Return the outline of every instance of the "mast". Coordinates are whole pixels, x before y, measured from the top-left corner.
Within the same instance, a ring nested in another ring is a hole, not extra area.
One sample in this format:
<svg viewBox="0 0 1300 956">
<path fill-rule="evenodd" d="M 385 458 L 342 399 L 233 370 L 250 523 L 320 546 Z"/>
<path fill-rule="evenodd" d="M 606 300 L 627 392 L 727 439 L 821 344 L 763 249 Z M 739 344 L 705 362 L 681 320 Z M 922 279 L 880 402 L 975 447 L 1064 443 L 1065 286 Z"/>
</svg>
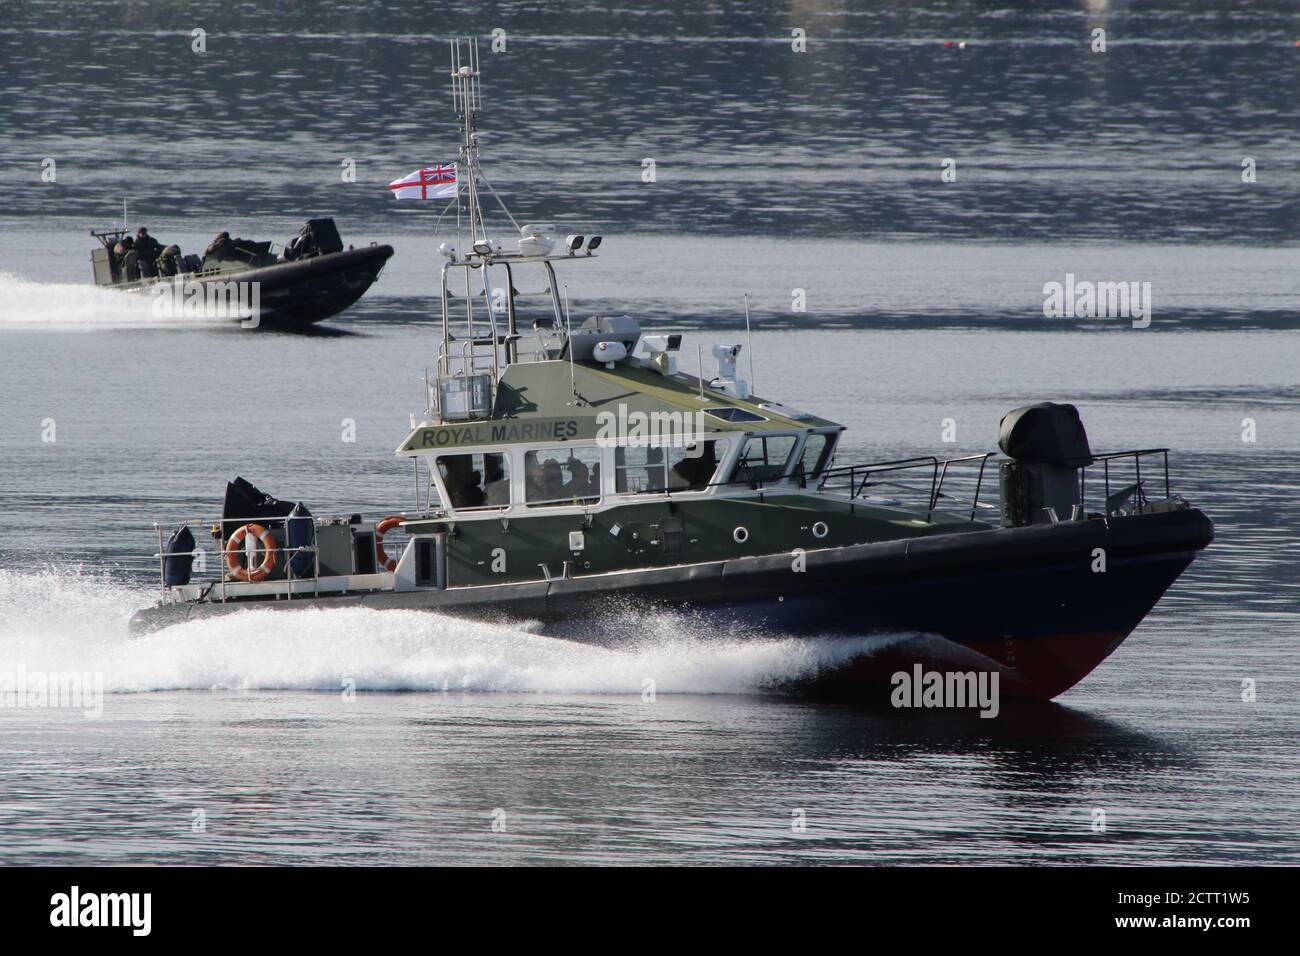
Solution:
<svg viewBox="0 0 1300 956">
<path fill-rule="evenodd" d="M 487 238 L 479 196 L 479 167 L 477 115 L 481 105 L 481 96 L 477 37 L 455 37 L 450 40 L 451 58 L 451 87 L 454 109 L 461 127 L 458 161 L 458 182 L 463 170 L 469 221 L 469 250 L 478 240 Z"/>
<path fill-rule="evenodd" d="M 558 241 L 555 226 L 536 223 L 521 226 L 480 168 L 478 128 L 481 107 L 480 64 L 476 37 L 455 37 L 450 40 L 450 83 L 454 110 L 460 129 L 456 170 L 457 244 L 442 243 L 438 248 L 445 261 L 441 269 L 442 341 L 437 362 L 437 409 L 441 421 L 486 416 L 503 369 L 519 360 L 520 352 L 514 268 L 525 265 L 538 267 L 545 272 L 546 287 L 540 295 L 549 295 L 553 320 L 545 326 L 536 323 L 533 328 L 550 328 L 559 345 L 538 336 L 538 355 L 556 358 L 568 347 L 567 302 L 562 306 L 554 261 L 576 261 L 585 236 L 574 234 L 564 239 L 563 252 L 553 252 Z M 483 209 L 484 189 L 513 228 L 515 238 L 507 243 L 491 236 Z M 449 401 L 476 388 L 473 415 L 464 407 L 451 408 Z M 491 275 L 504 273 L 503 304 L 494 302 Z M 590 236 L 581 260 L 590 261 L 602 238 Z M 452 308 L 461 313 L 453 334 Z M 451 291 L 453 280 L 458 288 L 463 278 L 463 294 Z M 474 288 L 474 272 L 482 279 L 481 288 Z"/>
</svg>

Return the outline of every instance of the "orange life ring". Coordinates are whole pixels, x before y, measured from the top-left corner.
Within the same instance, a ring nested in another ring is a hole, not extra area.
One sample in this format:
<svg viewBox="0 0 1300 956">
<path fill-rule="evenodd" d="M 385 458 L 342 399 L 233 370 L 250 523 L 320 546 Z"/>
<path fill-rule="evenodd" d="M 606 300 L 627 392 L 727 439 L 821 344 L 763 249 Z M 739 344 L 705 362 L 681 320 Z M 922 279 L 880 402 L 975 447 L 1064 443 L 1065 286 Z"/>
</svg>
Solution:
<svg viewBox="0 0 1300 956">
<path fill-rule="evenodd" d="M 239 580 L 250 582 L 259 582 L 265 579 L 276 566 L 278 545 L 272 533 L 260 524 L 251 523 L 240 526 L 227 541 L 226 553 L 227 566 L 232 576 Z M 261 562 L 254 568 L 246 568 L 241 565 L 239 555 L 243 552 L 246 536 L 251 533 L 260 542 L 263 552 Z"/>
<path fill-rule="evenodd" d="M 383 546 L 383 539 L 385 534 L 401 524 L 406 520 L 404 516 L 398 515 L 392 515 L 384 519 L 376 526 L 375 541 L 376 558 L 378 565 L 390 572 L 395 572 L 397 565 L 397 560 L 389 558 Z"/>
</svg>

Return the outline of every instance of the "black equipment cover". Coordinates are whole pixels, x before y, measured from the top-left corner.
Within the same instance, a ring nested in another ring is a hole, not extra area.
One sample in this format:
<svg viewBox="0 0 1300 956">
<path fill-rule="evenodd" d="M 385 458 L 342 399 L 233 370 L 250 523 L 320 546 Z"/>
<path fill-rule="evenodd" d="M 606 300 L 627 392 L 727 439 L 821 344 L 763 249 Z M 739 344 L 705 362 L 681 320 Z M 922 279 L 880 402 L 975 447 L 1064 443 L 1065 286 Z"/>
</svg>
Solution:
<svg viewBox="0 0 1300 956">
<path fill-rule="evenodd" d="M 165 555 L 163 572 L 164 584 L 168 586 L 182 586 L 190 583 L 193 561 L 193 552 L 195 548 L 195 539 L 187 524 L 183 525 L 170 536 L 164 550 Z"/>
<path fill-rule="evenodd" d="M 1000 421 L 998 447 L 1008 456 L 1021 462 L 1047 464 L 1076 468 L 1092 464 L 1093 458 L 1084 427 L 1077 409 L 1074 405 L 1045 402 L 1019 408 L 1007 413 Z"/>
</svg>

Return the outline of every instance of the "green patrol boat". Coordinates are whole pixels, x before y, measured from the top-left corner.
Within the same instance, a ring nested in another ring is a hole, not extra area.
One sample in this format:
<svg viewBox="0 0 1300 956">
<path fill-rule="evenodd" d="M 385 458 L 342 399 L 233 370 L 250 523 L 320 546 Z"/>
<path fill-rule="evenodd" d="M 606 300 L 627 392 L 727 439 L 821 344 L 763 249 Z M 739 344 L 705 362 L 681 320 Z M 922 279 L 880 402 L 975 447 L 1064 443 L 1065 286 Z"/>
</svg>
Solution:
<svg viewBox="0 0 1300 956">
<path fill-rule="evenodd" d="M 411 509 L 369 521 L 358 515 L 327 519 L 263 494 L 240 478 L 229 485 L 221 520 L 209 523 L 223 561 L 208 580 L 194 581 L 195 542 L 187 526 L 158 537 L 162 598 L 131 621 L 136 633 L 237 610 L 345 607 L 422 610 L 482 620 L 523 622 L 543 635 L 609 645 L 636 639 L 616 624 L 631 611 L 687 613 L 724 637 L 898 635 L 818 679 L 822 688 L 859 688 L 922 661 L 998 672 L 1003 692 L 1051 698 L 1073 685 L 1116 649 L 1211 538 L 1212 523 L 1170 490 L 1165 448 L 1094 455 L 1073 405 L 1028 405 L 1003 417 L 1002 454 L 845 464 L 837 459 L 844 425 L 752 393 L 737 369 L 738 344 L 715 345 L 716 375 L 679 370 L 682 335 L 648 332 L 627 315 L 601 315 L 573 324 L 555 270 L 596 261 L 601 237 L 559 236 L 550 225 L 525 224 L 510 246 L 491 237 L 479 203 L 477 55 L 472 43 L 453 47 L 453 91 L 463 127 L 460 164 L 468 243 L 442 243 L 440 346 L 435 373 L 426 377 L 426 409 L 395 451 L 415 462 L 418 494 Z M 530 272 L 542 279 L 541 309 L 523 292 Z M 400 551 L 384 536 L 405 532 Z"/>
</svg>

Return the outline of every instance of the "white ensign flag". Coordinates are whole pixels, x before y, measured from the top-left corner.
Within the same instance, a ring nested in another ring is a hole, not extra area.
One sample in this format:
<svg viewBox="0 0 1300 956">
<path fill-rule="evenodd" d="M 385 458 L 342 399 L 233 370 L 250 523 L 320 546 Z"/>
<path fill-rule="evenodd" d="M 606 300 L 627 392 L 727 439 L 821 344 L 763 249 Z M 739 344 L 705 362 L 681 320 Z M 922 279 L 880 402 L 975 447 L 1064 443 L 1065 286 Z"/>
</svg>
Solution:
<svg viewBox="0 0 1300 956">
<path fill-rule="evenodd" d="M 396 199 L 435 200 L 453 200 L 457 194 L 456 165 L 450 164 L 419 169 L 400 179 L 390 183 L 389 188 Z"/>
</svg>

